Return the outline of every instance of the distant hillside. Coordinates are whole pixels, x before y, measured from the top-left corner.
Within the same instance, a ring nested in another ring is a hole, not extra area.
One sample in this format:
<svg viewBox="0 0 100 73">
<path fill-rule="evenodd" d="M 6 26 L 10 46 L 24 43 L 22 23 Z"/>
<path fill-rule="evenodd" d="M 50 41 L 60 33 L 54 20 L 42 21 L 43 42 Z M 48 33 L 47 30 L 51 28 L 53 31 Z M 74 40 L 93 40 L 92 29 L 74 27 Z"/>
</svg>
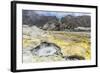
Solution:
<svg viewBox="0 0 100 73">
<path fill-rule="evenodd" d="M 66 30 L 67 29 L 72 30 L 79 27 L 83 27 L 90 28 L 91 26 L 91 17 L 87 15 L 80 16 L 68 15 L 65 16 L 61 18 L 57 18 L 57 16 L 50 16 L 40 15 L 33 11 L 26 11 L 28 10 L 24 11 L 23 12 L 22 16 L 23 20 L 22 18 L 23 25 L 27 25 L 31 26 L 36 25 L 36 26 L 45 30 L 58 30 L 56 31 L 62 30 Z"/>
</svg>

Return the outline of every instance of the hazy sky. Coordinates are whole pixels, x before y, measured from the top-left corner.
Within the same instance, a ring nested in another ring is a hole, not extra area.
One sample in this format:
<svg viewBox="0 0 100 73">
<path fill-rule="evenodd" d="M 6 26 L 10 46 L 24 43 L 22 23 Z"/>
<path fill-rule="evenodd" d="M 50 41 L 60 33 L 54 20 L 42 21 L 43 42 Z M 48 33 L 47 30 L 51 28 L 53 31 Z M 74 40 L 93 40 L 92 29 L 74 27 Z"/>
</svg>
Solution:
<svg viewBox="0 0 100 73">
<path fill-rule="evenodd" d="M 90 15 L 90 13 L 85 13 L 73 12 L 56 12 L 44 11 L 35 11 L 37 14 L 49 16 L 58 16 L 56 17 L 60 18 L 67 15 L 82 16 L 83 15 Z"/>
</svg>

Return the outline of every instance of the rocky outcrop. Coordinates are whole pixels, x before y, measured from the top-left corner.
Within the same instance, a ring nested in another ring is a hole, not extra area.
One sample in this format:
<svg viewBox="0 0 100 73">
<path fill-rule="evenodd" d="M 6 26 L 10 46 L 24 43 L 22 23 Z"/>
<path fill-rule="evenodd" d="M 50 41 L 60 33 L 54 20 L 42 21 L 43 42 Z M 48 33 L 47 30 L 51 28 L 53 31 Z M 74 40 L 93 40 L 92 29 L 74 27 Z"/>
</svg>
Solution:
<svg viewBox="0 0 100 73">
<path fill-rule="evenodd" d="M 62 56 L 61 50 L 60 46 L 59 48 L 56 44 L 53 43 L 44 42 L 40 43 L 40 45 L 39 45 L 31 50 L 31 51 L 33 55 L 42 56 L 49 56 L 58 55 Z"/>
<path fill-rule="evenodd" d="M 56 20 L 52 20 L 50 21 L 49 21 L 45 24 L 44 25 L 42 29 L 47 30 L 52 30 L 59 31 L 60 29 L 60 23 Z"/>
<path fill-rule="evenodd" d="M 23 35 L 27 35 L 33 37 L 37 37 L 45 34 L 45 31 L 44 31 L 36 26 L 33 26 L 23 25 Z"/>
</svg>

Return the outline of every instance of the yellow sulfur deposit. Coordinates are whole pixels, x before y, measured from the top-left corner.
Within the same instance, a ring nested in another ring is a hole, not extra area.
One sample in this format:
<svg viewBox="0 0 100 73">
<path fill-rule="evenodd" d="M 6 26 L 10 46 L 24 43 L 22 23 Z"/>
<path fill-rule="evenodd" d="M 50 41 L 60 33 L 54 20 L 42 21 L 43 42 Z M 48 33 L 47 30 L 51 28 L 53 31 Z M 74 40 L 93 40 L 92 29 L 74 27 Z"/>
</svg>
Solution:
<svg viewBox="0 0 100 73">
<path fill-rule="evenodd" d="M 76 33 L 78 34 L 72 33 L 71 32 L 69 33 L 59 32 L 61 33 L 56 32 L 58 33 L 54 32 L 57 34 L 50 33 L 52 34 L 48 35 L 50 40 L 49 42 L 52 42 L 56 44 L 60 47 L 62 52 L 64 56 L 77 55 L 85 57 L 85 59 L 88 59 L 86 60 L 91 59 L 91 52 L 90 45 L 91 47 L 90 42 L 90 38 L 86 37 L 88 36 L 84 34 L 86 33 L 82 33 L 86 36 L 82 36 L 81 33 Z M 63 39 L 62 37 L 63 35 Z M 62 36 L 59 36 L 60 35 Z M 73 40 L 74 39 L 76 40 Z"/>
<path fill-rule="evenodd" d="M 45 33 L 43 37 L 43 35 L 35 37 L 31 37 L 27 35 L 24 35 L 23 38 L 23 48 L 26 48 L 26 50 L 28 46 L 29 47 L 33 48 L 40 44 L 40 43 L 45 41 L 46 42 L 54 43 L 55 44 L 61 48 L 61 53 L 62 51 L 63 56 L 67 56 L 76 55 L 84 57 L 86 60 L 90 60 L 91 58 L 91 50 L 90 45 L 91 47 L 90 38 L 88 37 L 89 35 L 85 33 L 87 32 L 63 32 L 59 31 L 61 32 L 57 31 L 46 31 L 46 35 Z M 65 60 L 60 56 L 51 56 L 45 57 L 33 56 L 33 58 L 32 62 L 41 62 L 46 61 L 48 62 L 52 60 L 53 61 L 59 61 L 63 60 L 61 61 Z"/>
</svg>

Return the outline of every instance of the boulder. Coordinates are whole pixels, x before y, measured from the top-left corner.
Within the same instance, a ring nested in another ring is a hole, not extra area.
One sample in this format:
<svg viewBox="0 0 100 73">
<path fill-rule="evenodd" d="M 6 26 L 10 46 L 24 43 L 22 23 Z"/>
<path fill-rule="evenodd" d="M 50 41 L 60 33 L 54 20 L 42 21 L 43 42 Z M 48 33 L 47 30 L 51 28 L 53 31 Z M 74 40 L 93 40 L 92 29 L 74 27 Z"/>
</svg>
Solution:
<svg viewBox="0 0 100 73">
<path fill-rule="evenodd" d="M 62 55 L 60 47 L 59 48 L 56 44 L 45 42 L 41 42 L 43 43 L 39 43 L 41 44 L 39 45 L 33 49 L 31 51 L 33 55 L 41 56 L 45 56 L 56 55 Z"/>
</svg>

